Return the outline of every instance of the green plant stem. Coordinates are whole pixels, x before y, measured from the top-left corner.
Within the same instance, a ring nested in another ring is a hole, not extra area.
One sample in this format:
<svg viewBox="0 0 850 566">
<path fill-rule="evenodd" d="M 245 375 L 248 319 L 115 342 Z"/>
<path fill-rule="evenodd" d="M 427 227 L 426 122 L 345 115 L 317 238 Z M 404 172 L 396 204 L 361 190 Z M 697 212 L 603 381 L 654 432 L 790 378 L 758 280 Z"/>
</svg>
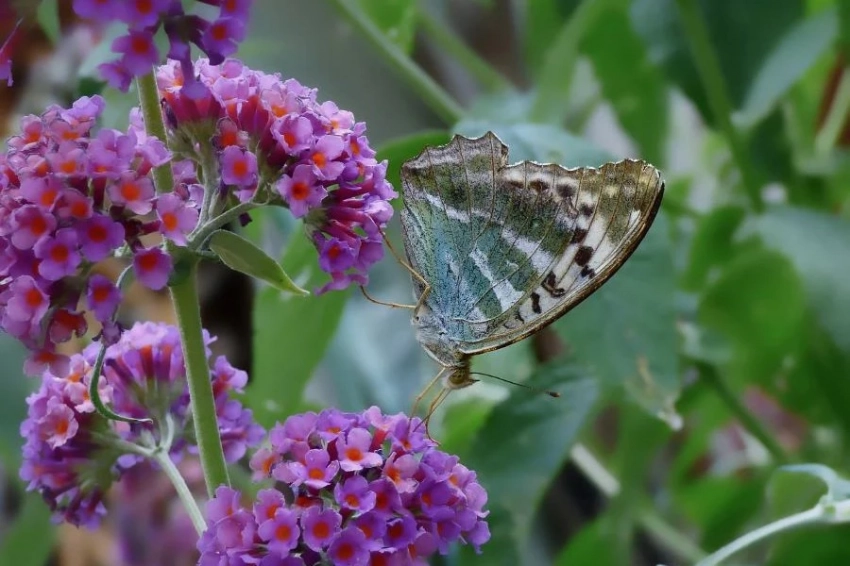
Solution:
<svg viewBox="0 0 850 566">
<path fill-rule="evenodd" d="M 844 67 L 833 99 L 826 118 L 815 139 L 815 149 L 818 153 L 825 154 L 832 150 L 839 138 L 846 122 L 850 111 L 850 67 Z"/>
<path fill-rule="evenodd" d="M 714 566 L 741 550 L 757 542 L 781 532 L 809 524 L 821 522 L 824 516 L 824 511 L 820 505 L 816 507 L 796 514 L 785 517 L 754 530 L 733 541 L 697 563 L 697 566 Z"/>
<path fill-rule="evenodd" d="M 742 177 L 743 184 L 753 209 L 760 213 L 764 208 L 757 179 L 746 144 L 732 123 L 732 106 L 717 56 L 713 48 L 696 0 L 676 0 L 686 37 L 689 42 L 694 61 L 715 120 L 726 139 Z"/>
<path fill-rule="evenodd" d="M 357 2 L 350 0 L 330 0 L 337 10 L 377 48 L 389 63 L 416 92 L 426 104 L 448 124 L 453 125 L 464 115 L 464 110 L 450 95 L 417 65 L 396 45 L 388 39 L 385 35 L 358 6 Z"/>
<path fill-rule="evenodd" d="M 656 510 L 648 506 L 645 506 L 638 511 L 636 519 L 640 527 L 666 548 L 688 563 L 693 563 L 704 558 L 707 554 L 692 542 L 688 537 L 678 531 L 661 517 Z M 570 453 L 571 460 L 594 485 L 608 498 L 613 498 L 620 494 L 621 489 L 619 480 L 610 473 L 605 467 L 584 445 L 577 443 L 573 447 Z"/>
<path fill-rule="evenodd" d="M 184 478 L 171 459 L 166 450 L 158 449 L 151 456 L 159 465 L 171 482 L 177 493 L 184 508 L 190 517 L 194 527 L 199 536 L 206 530 L 206 523 L 203 515 L 191 491 L 186 483 Z"/>
<path fill-rule="evenodd" d="M 513 89 L 514 85 L 462 41 L 456 34 L 449 31 L 444 23 L 440 22 L 427 10 L 417 4 L 417 21 L 421 26 L 426 35 L 430 36 L 434 43 L 452 56 L 454 60 L 462 66 L 489 91 L 496 91 Z"/>
<path fill-rule="evenodd" d="M 147 133 L 157 138 L 167 145 L 167 136 L 160 106 L 160 101 L 154 71 L 138 78 L 137 85 L 141 109 Z M 171 163 L 168 162 L 153 169 L 153 179 L 157 193 L 172 192 L 174 185 Z"/>
<path fill-rule="evenodd" d="M 229 478 L 220 438 L 208 363 L 203 338 L 198 295 L 196 287 L 197 279 L 197 261 L 191 259 L 192 263 L 187 275 L 179 282 L 170 287 L 171 295 L 178 323 L 185 362 L 193 419 L 199 454 L 203 469 L 208 495 L 213 496 L 215 489 L 221 485 L 229 485 Z"/>
<path fill-rule="evenodd" d="M 700 379 L 713 388 L 715 392 L 744 428 L 764 446 L 778 464 L 784 465 L 791 462 L 784 450 L 770 433 L 764 427 L 761 422 L 754 417 L 713 366 L 705 363 L 698 362 L 696 366 L 699 372 Z"/>
</svg>

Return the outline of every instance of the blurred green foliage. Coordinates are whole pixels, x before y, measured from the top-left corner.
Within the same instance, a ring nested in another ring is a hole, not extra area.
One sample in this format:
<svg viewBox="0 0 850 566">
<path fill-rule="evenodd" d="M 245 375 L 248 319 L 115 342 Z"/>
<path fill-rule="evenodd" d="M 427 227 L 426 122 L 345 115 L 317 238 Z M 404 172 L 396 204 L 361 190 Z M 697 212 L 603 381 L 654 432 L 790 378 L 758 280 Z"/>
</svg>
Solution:
<svg viewBox="0 0 850 566">
<path fill-rule="evenodd" d="M 398 167 L 428 144 L 443 143 L 454 133 L 477 135 L 492 129 L 511 147 L 511 158 L 589 166 L 628 156 L 649 159 L 666 174 L 667 191 L 661 214 L 643 244 L 613 280 L 552 327 L 554 331 L 475 360 L 475 369 L 562 393 L 560 400 L 491 381 L 452 395 L 435 417 L 431 432 L 476 471 L 490 494 L 492 540 L 479 557 L 465 550 L 444 558 L 440 564 L 578 564 L 689 563 L 763 523 L 813 504 L 823 491 L 772 473 L 781 462 L 819 462 L 849 476 L 850 422 L 850 137 L 841 134 L 848 116 L 829 112 L 843 103 L 830 95 L 830 78 L 843 67 L 839 37 L 850 37 L 837 13 L 846 13 L 845 0 L 540 0 L 479 2 L 376 0 L 280 3 L 256 0 L 251 32 L 238 54 L 249 66 L 297 78 L 368 123 L 371 142 L 390 163 L 389 178 L 398 187 Z M 406 311 L 382 308 L 348 292 L 300 299 L 263 286 L 254 307 L 254 369 L 247 399 L 265 425 L 308 407 L 333 405 L 356 411 L 376 402 L 386 411 L 409 410 L 413 397 L 437 370 L 415 342 Z M 850 562 L 845 525 L 799 531 L 748 549 L 742 558 L 751 564 L 844 564 Z M 248 235 L 277 258 L 297 284 L 311 289 L 321 283 L 312 248 L 299 229 L 269 214 L 259 215 Z M 9 476 L 16 468 L 17 430 L 28 385 L 18 374 L 20 354 L 1 341 L 5 375 L 0 386 L 0 447 Z M 563 473 L 577 442 L 596 455 L 616 483 L 571 457 L 606 503 L 576 523 Z M 20 564 L 43 564 L 43 554 L 19 555 L 23 540 L 43 540 L 44 519 L 27 501 L 0 554 Z M 369 292 L 387 301 L 410 302 L 409 275 L 389 256 L 374 272 Z M 463 102 L 461 114 L 429 94 L 429 87 L 397 61 L 421 63 L 447 95 Z M 133 98 L 108 94 L 116 127 Z M 553 335 L 567 348 L 540 355 Z M 401 250 L 397 224 L 388 237 Z"/>
</svg>

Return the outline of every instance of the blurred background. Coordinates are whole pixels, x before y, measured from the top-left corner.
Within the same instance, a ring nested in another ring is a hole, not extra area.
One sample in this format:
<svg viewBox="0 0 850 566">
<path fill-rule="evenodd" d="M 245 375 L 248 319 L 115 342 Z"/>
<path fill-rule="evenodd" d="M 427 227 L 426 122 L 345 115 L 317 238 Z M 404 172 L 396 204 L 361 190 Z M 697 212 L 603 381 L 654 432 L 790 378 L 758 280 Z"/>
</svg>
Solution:
<svg viewBox="0 0 850 566">
<path fill-rule="evenodd" d="M 493 129 L 511 148 L 511 162 L 524 159 L 590 167 L 625 157 L 643 158 L 661 168 L 667 184 L 662 211 L 642 246 L 611 282 L 547 330 L 519 344 L 475 359 L 474 370 L 562 392 L 559 400 L 491 380 L 452 394 L 434 417 L 431 431 L 446 451 L 459 454 L 489 492 L 493 538 L 481 556 L 457 551 L 434 564 L 688 564 L 762 524 L 813 505 L 826 490 L 819 478 L 776 470 L 785 464 L 816 462 L 850 475 L 850 159 L 850 72 L 850 2 L 831 0 L 355 0 L 289 1 L 255 0 L 249 35 L 237 54 L 248 66 L 300 80 L 363 121 L 398 190 L 398 167 L 428 144 L 446 143 L 454 132 L 476 136 Z M 386 412 L 405 411 L 436 370 L 416 342 L 407 311 L 371 305 L 356 290 L 305 299 L 286 298 L 220 266 L 209 265 L 202 276 L 203 320 L 231 361 L 252 375 L 246 399 L 266 427 L 294 412 L 330 406 L 357 411 L 376 403 Z M 121 566 L 195 563 L 190 536 L 172 536 L 187 526 L 166 483 L 152 470 L 140 471 L 113 493 L 109 526 L 96 533 L 49 525 L 49 511 L 37 495 L 26 494 L 17 477 L 26 396 L 37 382 L 20 374 L 24 352 L 5 336 L 0 338 L 0 565 Z M 123 129 L 136 96 L 105 90 L 93 70 L 107 58 L 114 29 L 99 30 L 74 18 L 68 1 L 53 0 L 33 8 L 13 57 L 14 87 L 0 86 L 0 125 L 8 136 L 21 116 L 98 91 L 109 101 L 103 126 Z M 850 564 L 849 526 L 834 525 L 785 534 L 739 555 L 737 564 Z M 245 232 L 278 258 L 299 283 L 318 284 L 315 251 L 286 211 L 262 211 Z M 369 292 L 382 299 L 410 303 L 410 277 L 390 255 L 372 273 Z M 124 320 L 173 320 L 167 295 L 133 290 Z M 16 19 L 12 4 L 3 2 L 0 39 L 9 34 Z M 202 488 L 197 468 L 187 461 L 185 472 Z M 389 235 L 401 251 L 397 220 Z"/>
</svg>

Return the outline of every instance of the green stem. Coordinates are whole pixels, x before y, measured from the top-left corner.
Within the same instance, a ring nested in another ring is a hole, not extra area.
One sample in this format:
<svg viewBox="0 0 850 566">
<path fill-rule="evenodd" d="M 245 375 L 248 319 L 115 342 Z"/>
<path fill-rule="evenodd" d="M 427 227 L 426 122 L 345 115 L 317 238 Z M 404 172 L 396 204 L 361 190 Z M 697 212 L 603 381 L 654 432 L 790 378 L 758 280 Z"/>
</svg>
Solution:
<svg viewBox="0 0 850 566">
<path fill-rule="evenodd" d="M 754 530 L 733 541 L 699 562 L 696 566 L 715 566 L 739 551 L 759 541 L 774 535 L 780 532 L 796 528 L 808 524 L 821 522 L 825 515 L 823 507 L 819 505 L 811 509 L 785 517 Z"/>
<path fill-rule="evenodd" d="M 637 521 L 641 528 L 649 534 L 657 541 L 684 561 L 688 563 L 693 563 L 704 558 L 706 553 L 664 520 L 656 510 L 650 507 L 643 507 L 637 514 Z M 594 485 L 608 498 L 613 498 L 619 495 L 621 491 L 620 482 L 584 445 L 577 443 L 572 448 L 570 454 L 571 460 Z"/>
<path fill-rule="evenodd" d="M 206 530 L 206 523 L 203 515 L 193 495 L 184 478 L 171 459 L 169 453 L 175 433 L 173 420 L 168 416 L 165 423 L 165 433 L 161 444 L 149 456 L 158 463 L 174 487 L 199 536 Z"/>
<path fill-rule="evenodd" d="M 464 115 L 464 110 L 449 94 L 417 65 L 373 23 L 369 17 L 362 12 L 357 3 L 351 0 L 330 0 L 337 10 L 377 48 L 389 63 L 416 92 L 418 96 L 448 124 L 453 125 Z"/>
<path fill-rule="evenodd" d="M 141 109 L 146 130 L 150 135 L 154 136 L 167 145 L 167 136 L 160 106 L 160 101 L 154 71 L 138 78 L 137 85 Z M 164 164 L 154 168 L 152 174 L 157 193 L 169 192 L 173 190 L 174 184 L 170 161 Z"/>
<path fill-rule="evenodd" d="M 214 232 L 240 216 L 240 215 L 260 206 L 258 203 L 250 202 L 245 202 L 237 205 L 205 223 L 202 228 L 195 233 L 189 236 L 189 249 L 194 250 L 198 250 L 209 237 Z"/>
<path fill-rule="evenodd" d="M 697 362 L 696 366 L 699 372 L 700 379 L 712 387 L 719 397 L 744 428 L 764 446 L 778 464 L 787 464 L 791 461 L 783 449 L 776 440 L 764 427 L 760 421 L 753 416 L 713 366 L 705 363 Z"/>
<path fill-rule="evenodd" d="M 743 183 L 753 209 L 760 213 L 764 208 L 756 175 L 745 143 L 732 123 L 732 106 L 717 56 L 713 49 L 709 36 L 698 7 L 696 0 L 676 0 L 687 40 L 688 39 L 696 67 L 707 96 L 712 113 L 728 143 L 734 159 L 741 174 Z"/>
<path fill-rule="evenodd" d="M 850 67 L 843 67 L 841 77 L 832 102 L 825 120 L 815 139 L 815 149 L 818 153 L 825 154 L 832 150 L 840 136 L 850 111 Z"/>
<path fill-rule="evenodd" d="M 417 5 L 417 21 L 421 26 L 423 31 L 432 39 L 434 43 L 452 56 L 454 60 L 462 66 L 488 90 L 493 91 L 508 90 L 513 89 L 514 85 L 498 72 L 472 49 L 465 44 L 456 34 L 451 32 L 444 23 L 439 21 L 427 10 Z"/>
<path fill-rule="evenodd" d="M 208 363 L 204 344 L 197 288 L 197 261 L 191 260 L 193 262 L 186 277 L 170 287 L 171 295 L 180 332 L 191 403 L 191 408 L 200 458 L 204 473 L 208 494 L 212 497 L 216 488 L 221 485 L 229 485 L 229 478 L 220 438 Z"/>
</svg>

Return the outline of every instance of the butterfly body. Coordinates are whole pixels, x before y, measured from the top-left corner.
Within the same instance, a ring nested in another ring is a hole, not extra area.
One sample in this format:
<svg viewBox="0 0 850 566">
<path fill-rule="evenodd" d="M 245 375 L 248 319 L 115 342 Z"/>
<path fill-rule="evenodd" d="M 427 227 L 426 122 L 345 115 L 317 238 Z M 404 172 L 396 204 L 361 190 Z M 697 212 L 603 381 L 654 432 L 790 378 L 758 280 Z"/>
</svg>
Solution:
<svg viewBox="0 0 850 566">
<path fill-rule="evenodd" d="M 602 285 L 625 261 L 646 233 L 660 205 L 664 187 L 657 169 L 641 161 L 627 160 L 594 168 L 567 169 L 558 165 L 523 162 L 508 166 L 508 149 L 493 133 L 472 140 L 458 135 L 446 146 L 428 148 L 402 166 L 403 202 L 401 217 L 405 248 L 411 266 L 421 277 L 412 278 L 418 306 L 412 320 L 416 335 L 426 352 L 446 369 L 446 388 L 460 388 L 475 382 L 470 376 L 470 357 L 510 345 L 550 324 Z"/>
</svg>

